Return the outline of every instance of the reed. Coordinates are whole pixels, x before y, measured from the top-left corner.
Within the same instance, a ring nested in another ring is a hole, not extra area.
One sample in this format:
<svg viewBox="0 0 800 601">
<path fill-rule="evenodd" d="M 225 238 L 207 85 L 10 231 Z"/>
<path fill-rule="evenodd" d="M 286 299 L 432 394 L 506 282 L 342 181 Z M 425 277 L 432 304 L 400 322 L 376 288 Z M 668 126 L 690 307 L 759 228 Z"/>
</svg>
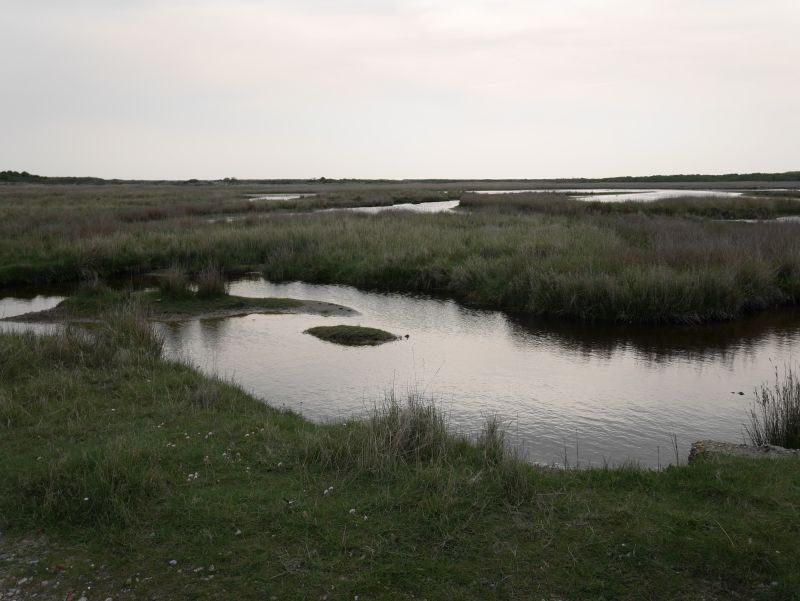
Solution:
<svg viewBox="0 0 800 601">
<path fill-rule="evenodd" d="M 792 449 L 800 449 L 800 375 L 790 366 L 786 366 L 782 377 L 780 377 L 776 368 L 774 385 L 762 384 L 756 392 L 756 398 L 750 412 L 750 422 L 745 429 L 753 445 L 774 445 Z"/>
<path fill-rule="evenodd" d="M 222 268 L 216 263 L 210 260 L 199 272 L 196 277 L 196 294 L 198 298 L 215 298 L 225 296 L 228 291 L 228 286 Z"/>
</svg>

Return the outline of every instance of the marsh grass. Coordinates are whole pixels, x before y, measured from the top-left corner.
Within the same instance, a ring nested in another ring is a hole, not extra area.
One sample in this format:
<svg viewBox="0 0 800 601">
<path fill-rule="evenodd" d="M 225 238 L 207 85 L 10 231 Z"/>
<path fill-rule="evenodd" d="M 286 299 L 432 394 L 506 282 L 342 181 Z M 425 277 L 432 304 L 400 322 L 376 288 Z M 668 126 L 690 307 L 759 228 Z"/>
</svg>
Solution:
<svg viewBox="0 0 800 601">
<path fill-rule="evenodd" d="M 459 443 L 448 430 L 447 422 L 444 415 L 434 401 L 412 392 L 403 401 L 392 392 L 386 394 L 382 402 L 374 404 L 365 419 L 345 422 L 324 437 L 314 440 L 308 451 L 309 460 L 330 469 L 384 474 L 402 467 L 440 464 L 453 454 Z"/>
<path fill-rule="evenodd" d="M 200 270 L 195 279 L 196 289 L 196 297 L 203 299 L 211 299 L 225 296 L 228 292 L 228 284 L 226 281 L 223 270 L 217 263 L 211 261 Z"/>
<path fill-rule="evenodd" d="M 713 221 L 705 215 L 744 214 L 746 206 L 777 206 L 778 213 L 798 204 L 792 199 L 672 199 L 663 203 L 585 203 L 554 195 L 462 196 L 465 212 L 437 215 L 365 215 L 335 214 L 264 218 L 256 216 L 231 224 L 211 224 L 195 217 L 166 218 L 157 222 L 118 222 L 106 229 L 103 218 L 131 201 L 123 190 L 100 187 L 94 200 L 84 191 L 59 191 L 48 188 L 30 192 L 25 203 L 0 202 L 0 256 L 0 284 L 77 279 L 82 268 L 88 265 L 104 277 L 143 272 L 179 263 L 195 273 L 212 261 L 229 272 L 259 269 L 269 279 L 348 284 L 369 289 L 445 294 L 466 302 L 540 315 L 596 321 L 695 323 L 736 318 L 754 310 L 800 303 L 800 223 L 730 223 Z M 184 188 L 179 192 L 137 191 L 143 202 L 188 203 L 195 189 Z M 520 211 L 507 203 L 533 206 Z M 67 211 L 71 218 L 58 220 L 61 211 Z"/>
<path fill-rule="evenodd" d="M 158 285 L 158 289 L 163 296 L 170 299 L 182 299 L 190 297 L 192 293 L 190 282 L 184 270 L 177 265 L 173 265 L 159 274 Z"/>
<path fill-rule="evenodd" d="M 750 412 L 750 422 L 745 428 L 753 445 L 775 445 L 792 449 L 800 449 L 800 376 L 792 366 L 786 366 L 781 378 L 776 367 L 774 385 L 763 384 L 756 391 L 756 398 Z"/>
</svg>

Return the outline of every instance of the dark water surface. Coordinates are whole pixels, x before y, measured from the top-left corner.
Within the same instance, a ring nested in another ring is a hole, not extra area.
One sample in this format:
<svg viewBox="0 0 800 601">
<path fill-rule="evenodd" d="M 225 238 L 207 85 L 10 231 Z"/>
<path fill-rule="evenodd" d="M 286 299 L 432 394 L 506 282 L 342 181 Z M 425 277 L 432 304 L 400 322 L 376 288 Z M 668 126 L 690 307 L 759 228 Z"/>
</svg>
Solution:
<svg viewBox="0 0 800 601">
<path fill-rule="evenodd" d="M 329 421 L 360 414 L 390 389 L 402 395 L 411 388 L 438 399 L 458 431 L 474 435 L 488 415 L 496 414 L 508 422 L 511 440 L 531 461 L 563 464 L 565 451 L 571 465 L 617 464 L 630 460 L 653 467 L 675 461 L 672 438 L 676 434 L 682 462 L 692 441 L 704 438 L 741 442 L 754 387 L 774 377 L 774 369 L 797 359 L 800 352 L 800 311 L 774 311 L 736 322 L 692 327 L 642 327 L 554 322 L 465 307 L 453 301 L 397 294 L 370 293 L 343 286 L 324 286 L 299 283 L 275 284 L 256 279 L 233 282 L 231 292 L 243 296 L 283 296 L 339 303 L 360 311 L 359 316 L 261 315 L 157 325 L 165 334 L 167 356 L 185 359 L 205 372 L 230 378 L 272 405 L 289 407 L 316 421 Z M 378 327 L 410 338 L 376 347 L 348 348 L 325 342 L 303 333 L 308 327 L 344 323 Z M 0 294 L 0 315 L 7 317 L 54 306 L 62 297 Z M 0 329 L 28 329 L 28 325 L 5 324 Z"/>
</svg>

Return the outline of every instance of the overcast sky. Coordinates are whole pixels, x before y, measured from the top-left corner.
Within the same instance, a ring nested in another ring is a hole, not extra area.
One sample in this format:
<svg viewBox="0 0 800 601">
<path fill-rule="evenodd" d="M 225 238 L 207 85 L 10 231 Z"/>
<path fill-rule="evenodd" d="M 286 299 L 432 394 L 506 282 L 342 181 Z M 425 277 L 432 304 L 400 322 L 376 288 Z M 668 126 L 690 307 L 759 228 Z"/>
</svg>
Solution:
<svg viewBox="0 0 800 601">
<path fill-rule="evenodd" d="M 91 175 L 126 178 L 254 177 L 523 178 L 800 170 L 800 0 L 209 0 L 0 0 L 0 167 L 51 175 Z"/>
</svg>

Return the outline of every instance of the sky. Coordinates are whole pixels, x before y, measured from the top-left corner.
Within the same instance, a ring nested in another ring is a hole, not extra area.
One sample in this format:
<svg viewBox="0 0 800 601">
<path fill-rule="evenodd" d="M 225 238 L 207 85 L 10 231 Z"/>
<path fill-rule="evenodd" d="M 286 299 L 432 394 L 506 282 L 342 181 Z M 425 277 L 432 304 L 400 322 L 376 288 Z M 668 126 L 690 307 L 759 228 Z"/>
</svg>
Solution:
<svg viewBox="0 0 800 601">
<path fill-rule="evenodd" d="M 276 178 L 538 178 L 800 170 L 800 0 L 137 0 L 0 0 L 0 168 L 43 174 L 155 179 Z"/>
</svg>

